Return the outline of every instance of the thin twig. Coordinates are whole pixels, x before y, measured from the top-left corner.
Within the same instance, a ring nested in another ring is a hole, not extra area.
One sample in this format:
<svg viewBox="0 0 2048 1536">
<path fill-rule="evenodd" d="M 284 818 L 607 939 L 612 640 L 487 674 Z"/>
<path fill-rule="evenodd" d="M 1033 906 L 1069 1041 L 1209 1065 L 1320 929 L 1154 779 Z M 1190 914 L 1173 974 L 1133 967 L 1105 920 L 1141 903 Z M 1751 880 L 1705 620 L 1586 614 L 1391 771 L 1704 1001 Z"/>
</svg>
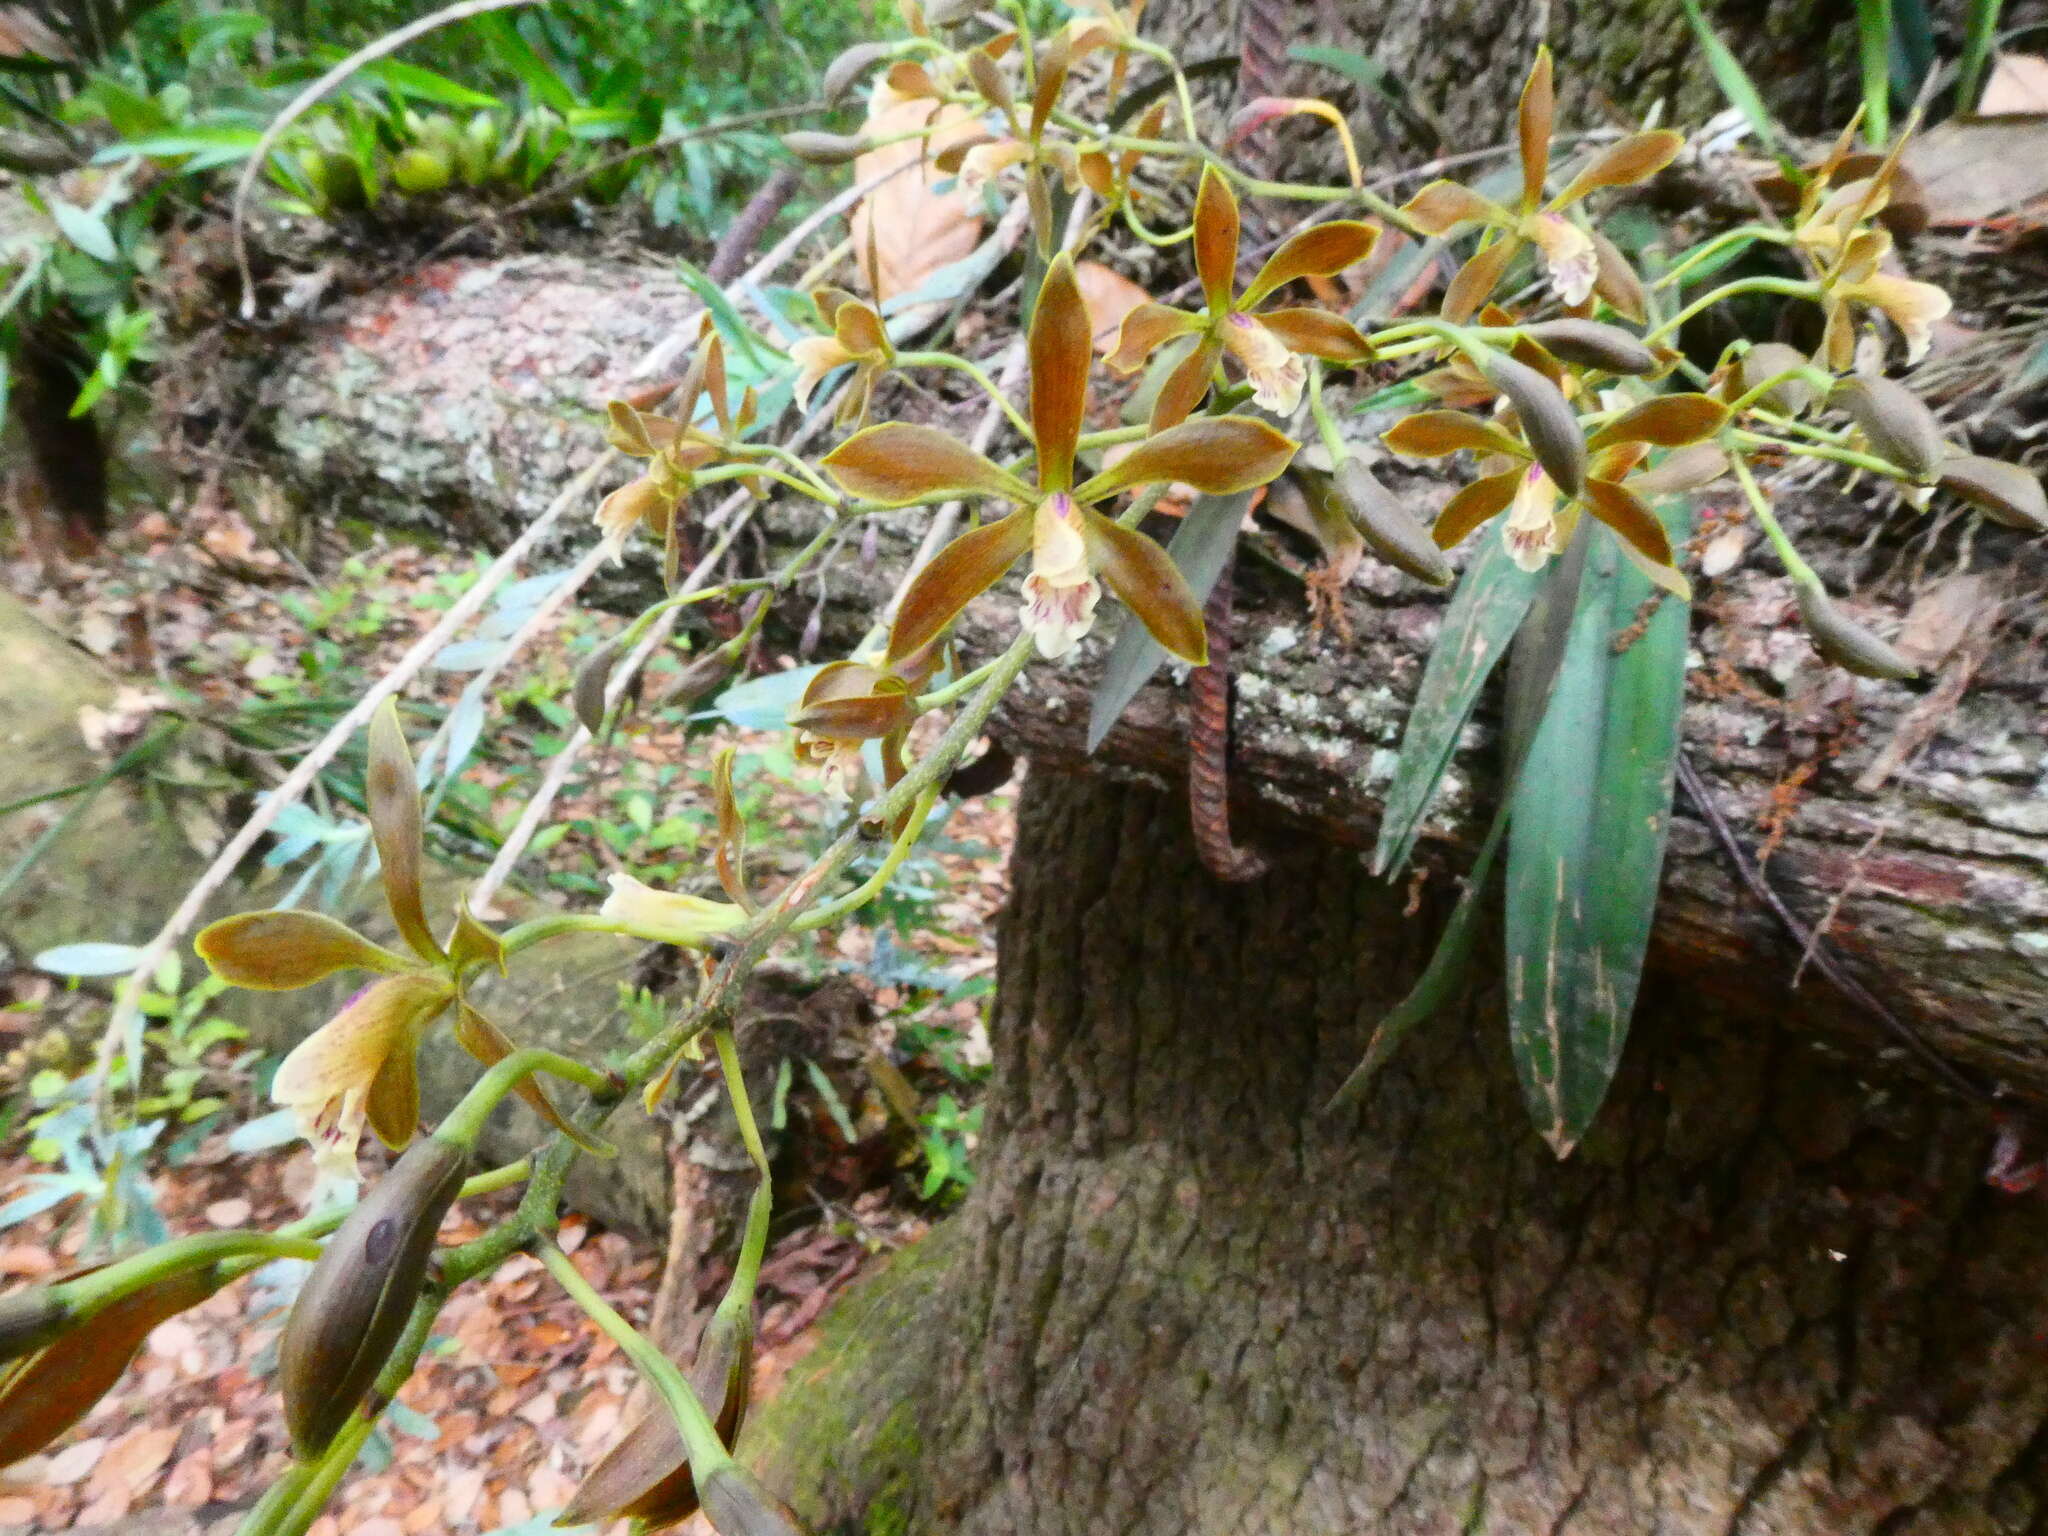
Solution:
<svg viewBox="0 0 2048 1536">
<path fill-rule="evenodd" d="M 1966 1099 L 1988 1104 L 1994 1095 L 1951 1064 L 1842 966 L 1834 951 L 1785 904 L 1743 847 L 1687 753 L 1681 750 L 1676 759 L 1677 779 L 1701 813 L 1744 887 L 1766 908 L 1789 937 L 1810 958 L 1813 965 L 1847 1000 L 1864 1010 L 1941 1079 Z"/>
</svg>

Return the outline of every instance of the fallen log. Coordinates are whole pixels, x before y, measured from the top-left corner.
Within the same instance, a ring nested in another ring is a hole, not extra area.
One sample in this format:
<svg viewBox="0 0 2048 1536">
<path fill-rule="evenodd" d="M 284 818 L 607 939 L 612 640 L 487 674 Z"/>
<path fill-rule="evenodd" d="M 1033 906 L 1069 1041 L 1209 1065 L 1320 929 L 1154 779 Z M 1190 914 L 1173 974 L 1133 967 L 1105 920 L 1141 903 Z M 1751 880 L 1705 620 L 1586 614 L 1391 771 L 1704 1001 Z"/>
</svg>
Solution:
<svg viewBox="0 0 2048 1536">
<path fill-rule="evenodd" d="M 1967 518 L 1892 516 L 1873 531 L 1871 507 L 1828 488 L 1780 490 L 1780 514 L 1850 606 L 1918 651 L 1926 681 L 1910 687 L 1855 679 L 1819 663 L 1796 619 L 1790 586 L 1756 540 L 1699 590 L 1686 738 L 1701 791 L 1729 828 L 1719 839 L 1699 805 L 1678 800 L 1652 962 L 1722 996 L 1888 1059 L 1913 1060 L 1915 1049 L 1871 1015 L 1873 1000 L 1975 1091 L 2048 1095 L 2048 604 L 2048 549 Z M 270 362 L 259 424 L 269 464 L 317 516 L 359 516 L 490 547 L 503 546 L 600 444 L 601 401 L 647 384 L 625 370 L 696 306 L 687 289 L 653 266 L 549 256 L 430 265 L 399 286 L 345 301 Z M 1364 848 L 1374 832 L 1408 703 L 1439 621 L 1442 599 L 1370 560 L 1343 596 L 1351 639 L 1313 633 L 1298 581 L 1241 563 L 1233 628 L 1236 681 L 1232 791 L 1244 807 Z M 1003 738 L 1045 764 L 1078 765 L 1087 706 L 1109 637 L 1097 635 L 1064 664 L 1034 667 L 999 718 Z M 1169 784 L 1186 774 L 1185 689 L 1154 681 L 1096 756 L 1100 771 Z M 1491 720 L 1482 717 L 1454 770 L 1424 846 L 1436 880 L 1494 795 Z M 1758 872 L 1785 909 L 1840 953 L 1869 996 L 1843 997 L 1752 894 Z M 890 590 L 891 558 L 868 570 L 851 561 L 832 568 L 837 632 L 856 635 Z M 984 652 L 1012 632 L 1014 598 L 998 595 L 971 609 L 962 633 L 969 652 Z M 640 550 L 606 595 L 626 602 L 652 591 L 653 564 Z M 802 511 L 778 507 L 764 520 L 772 543 L 808 536 Z M 1443 500 L 1445 482 L 1394 479 L 1425 513 Z M 894 519 L 883 535 L 906 549 L 922 523 Z M 592 536 L 572 520 L 564 545 Z"/>
</svg>

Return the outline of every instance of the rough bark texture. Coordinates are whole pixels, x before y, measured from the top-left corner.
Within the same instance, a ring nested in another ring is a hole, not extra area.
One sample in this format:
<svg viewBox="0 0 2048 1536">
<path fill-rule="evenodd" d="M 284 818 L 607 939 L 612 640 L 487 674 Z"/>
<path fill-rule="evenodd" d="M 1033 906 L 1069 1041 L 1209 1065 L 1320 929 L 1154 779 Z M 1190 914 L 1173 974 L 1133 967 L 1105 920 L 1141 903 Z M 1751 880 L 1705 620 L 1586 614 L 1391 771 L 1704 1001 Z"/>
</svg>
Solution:
<svg viewBox="0 0 2048 1536">
<path fill-rule="evenodd" d="M 792 1379 L 754 1441 L 781 1485 L 837 1529 L 993 1533 L 1548 1532 L 2029 1532 L 2048 1520 L 2041 1268 L 2048 1245 L 2039 1205 L 1984 1188 L 1985 1126 L 1971 1113 L 1867 1080 L 1855 1060 L 1819 1052 L 1793 1021 L 1722 1011 L 1682 980 L 1652 973 L 1611 1106 L 1572 1161 L 1557 1165 L 1523 1118 L 1493 985 L 1410 1041 L 1356 1113 L 1320 1113 L 1380 1012 L 1414 979 L 1429 931 L 1344 851 L 1318 838 L 1271 839 L 1277 871 L 1246 895 L 1201 870 L 1180 804 L 1150 791 L 1036 769 L 1025 793 L 994 1025 L 999 1065 L 979 1186 L 940 1249 L 844 1303 L 819 1367 Z"/>
</svg>

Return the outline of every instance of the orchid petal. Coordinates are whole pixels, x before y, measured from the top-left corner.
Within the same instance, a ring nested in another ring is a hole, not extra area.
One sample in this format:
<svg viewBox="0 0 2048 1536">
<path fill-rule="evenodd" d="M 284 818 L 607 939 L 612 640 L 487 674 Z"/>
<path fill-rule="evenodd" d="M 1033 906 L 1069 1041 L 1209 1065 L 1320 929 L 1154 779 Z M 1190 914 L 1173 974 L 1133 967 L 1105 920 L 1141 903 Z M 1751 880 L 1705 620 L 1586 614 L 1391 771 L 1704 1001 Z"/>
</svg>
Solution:
<svg viewBox="0 0 2048 1536">
<path fill-rule="evenodd" d="M 976 494 L 1028 500 L 1032 492 L 1021 481 L 954 437 L 934 428 L 904 423 L 887 423 L 866 429 L 847 439 L 820 462 L 849 493 L 885 504 L 906 504 L 925 496 L 946 493 Z"/>
<path fill-rule="evenodd" d="M 1497 203 L 1461 183 L 1439 179 L 1423 187 L 1401 210 L 1403 216 L 1426 235 L 1439 238 L 1447 235 L 1462 225 L 1475 222 L 1504 226 L 1512 223 L 1512 215 Z"/>
<path fill-rule="evenodd" d="M 1084 534 L 1097 569 L 1112 592 L 1136 615 L 1156 641 L 1167 651 L 1196 666 L 1207 663 L 1206 629 L 1202 608 L 1176 564 L 1154 540 L 1090 510 L 1084 513 Z"/>
<path fill-rule="evenodd" d="M 1236 199 L 1225 178 L 1212 166 L 1205 166 L 1199 187 L 1194 216 L 1194 255 L 1210 314 L 1217 317 L 1227 312 L 1234 285 L 1240 235 L 1240 217 Z"/>
<path fill-rule="evenodd" d="M 1284 469 L 1299 445 L 1265 422 L 1248 416 L 1198 417 L 1148 438 L 1115 464 L 1076 490 L 1076 500 L 1091 504 L 1132 486 L 1161 481 L 1180 481 L 1205 494 L 1231 494 L 1267 483 Z"/>
<path fill-rule="evenodd" d="M 993 585 L 1032 544 L 1032 517 L 1030 509 L 1021 509 L 995 522 L 953 539 L 913 580 L 901 603 L 891 633 L 887 658 L 892 664 L 919 651 L 939 636 L 972 600 Z"/>
<path fill-rule="evenodd" d="M 387 698 L 373 715 L 369 727 L 366 793 L 368 816 L 380 861 L 384 890 L 395 923 L 408 945 L 423 958 L 437 961 L 445 956 L 425 917 L 422 893 L 424 862 L 422 806 L 412 757 L 407 745 L 394 700 Z"/>
<path fill-rule="evenodd" d="M 1562 208 L 1601 188 L 1634 185 L 1649 179 L 1670 163 L 1684 146 L 1684 135 L 1668 130 L 1657 130 L 1630 135 L 1608 146 L 1580 171 L 1550 205 L 1553 209 Z"/>
<path fill-rule="evenodd" d="M 1524 241 L 1519 234 L 1509 233 L 1473 255 L 1456 274 L 1445 293 L 1441 308 L 1443 318 L 1453 324 L 1463 324 L 1491 295 Z"/>
<path fill-rule="evenodd" d="M 1375 354 L 1370 342 L 1346 319 L 1327 310 L 1311 307 L 1297 307 L 1263 311 L 1251 317 L 1278 337 L 1290 351 L 1339 364 L 1355 364 L 1370 360 Z"/>
<path fill-rule="evenodd" d="M 1585 504 L 1595 517 L 1606 524 L 1653 563 L 1669 569 L 1674 563 L 1672 547 L 1666 530 L 1650 508 L 1630 491 L 1611 481 L 1589 479 L 1583 494 Z"/>
<path fill-rule="evenodd" d="M 1432 538 L 1440 549 L 1453 548 L 1474 530 L 1500 513 L 1512 502 L 1526 472 L 1522 466 L 1480 479 L 1461 489 L 1439 513 L 1432 529 Z"/>
<path fill-rule="evenodd" d="M 287 909 L 248 912 L 219 920 L 200 932 L 194 946 L 214 974 L 232 986 L 261 991 L 282 991 L 303 988 L 342 970 L 363 969 L 390 974 L 410 971 L 413 965 L 405 958 L 370 941 L 345 924 L 323 914 Z"/>
<path fill-rule="evenodd" d="M 1029 335 L 1031 412 L 1038 453 L 1038 478 L 1041 491 L 1060 491 L 1072 485 L 1074 454 L 1088 400 L 1088 378 L 1092 347 L 1092 325 L 1075 279 L 1071 258 L 1064 253 L 1054 261 L 1040 290 Z"/>
<path fill-rule="evenodd" d="M 1344 220 L 1320 224 L 1291 236 L 1267 259 L 1240 298 L 1238 308 L 1249 309 L 1290 282 L 1300 278 L 1330 276 L 1368 257 L 1380 236 L 1378 228 L 1360 221 Z"/>
<path fill-rule="evenodd" d="M 1554 118 L 1553 59 L 1547 46 L 1538 48 L 1537 56 L 1522 91 L 1518 108 L 1518 137 L 1523 180 L 1521 208 L 1525 212 L 1532 211 L 1541 201 L 1548 168 L 1550 141 Z"/>
<path fill-rule="evenodd" d="M 1187 420 L 1209 389 L 1215 367 L 1222 351 L 1222 342 L 1212 337 L 1203 339 L 1173 371 L 1162 384 L 1156 397 L 1149 426 L 1155 436 Z"/>
<path fill-rule="evenodd" d="M 1170 341 L 1202 329 L 1206 323 L 1204 318 L 1179 309 L 1148 301 L 1133 308 L 1122 321 L 1116 346 L 1105 362 L 1112 371 L 1126 374 L 1136 371 L 1153 352 Z"/>
<path fill-rule="evenodd" d="M 1701 393 L 1686 393 L 1661 396 L 1631 409 L 1596 432 L 1587 446 L 1596 450 L 1615 443 L 1640 442 L 1662 447 L 1679 447 L 1714 437 L 1726 424 L 1730 413 L 1725 405 Z"/>
<path fill-rule="evenodd" d="M 1438 457 L 1465 450 L 1483 453 L 1501 453 L 1524 459 L 1530 457 L 1527 446 L 1498 427 L 1462 411 L 1434 410 L 1411 414 L 1381 435 L 1383 443 L 1397 453 L 1410 458 Z"/>
</svg>

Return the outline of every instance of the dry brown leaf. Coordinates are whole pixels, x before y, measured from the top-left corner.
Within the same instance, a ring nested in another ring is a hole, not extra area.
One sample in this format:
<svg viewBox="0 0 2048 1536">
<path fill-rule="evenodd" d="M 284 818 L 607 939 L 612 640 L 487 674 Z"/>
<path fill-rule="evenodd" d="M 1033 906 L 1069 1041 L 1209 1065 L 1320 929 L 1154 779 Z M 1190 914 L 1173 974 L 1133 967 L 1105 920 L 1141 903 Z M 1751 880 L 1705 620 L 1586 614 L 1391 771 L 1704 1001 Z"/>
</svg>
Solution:
<svg viewBox="0 0 2048 1536">
<path fill-rule="evenodd" d="M 1994 116 L 2048 112 L 2048 59 L 2038 55 L 2003 53 L 1997 55 L 1995 64 L 1977 107 L 1979 116 Z"/>
<path fill-rule="evenodd" d="M 165 1465 L 175 1447 L 180 1431 L 176 1428 L 145 1428 L 129 1432 L 113 1442 L 95 1468 L 90 1489 L 97 1496 L 116 1489 L 132 1497 L 146 1489 Z"/>
<path fill-rule="evenodd" d="M 853 169 L 855 184 L 864 184 L 906 165 L 912 167 L 882 184 L 856 207 L 850 228 L 855 257 L 878 304 L 913 290 L 934 271 L 973 252 L 983 225 L 973 202 L 956 187 L 942 194 L 933 188 L 953 179 L 931 164 L 929 159 L 950 144 L 982 132 L 979 122 L 961 106 L 939 108 L 937 126 L 928 141 L 909 139 L 872 149 L 856 159 Z M 933 118 L 931 102 L 898 101 L 870 114 L 865 132 L 875 139 L 914 130 Z"/>
<path fill-rule="evenodd" d="M 108 1447 L 108 1441 L 101 1436 L 79 1441 L 61 1450 L 51 1457 L 41 1476 L 36 1480 L 51 1486 L 65 1486 L 78 1483 L 90 1474 Z"/>
<path fill-rule="evenodd" d="M 1973 225 L 2048 196 L 2048 114 L 1968 119 L 1951 119 L 1912 140 L 1904 151 L 1903 162 L 1921 184 L 1932 225 Z"/>
<path fill-rule="evenodd" d="M 1106 354 L 1114 349 L 1122 322 L 1133 309 L 1148 301 L 1150 296 L 1135 282 L 1101 263 L 1091 260 L 1078 263 L 1073 272 L 1089 316 L 1095 351 Z"/>
</svg>

